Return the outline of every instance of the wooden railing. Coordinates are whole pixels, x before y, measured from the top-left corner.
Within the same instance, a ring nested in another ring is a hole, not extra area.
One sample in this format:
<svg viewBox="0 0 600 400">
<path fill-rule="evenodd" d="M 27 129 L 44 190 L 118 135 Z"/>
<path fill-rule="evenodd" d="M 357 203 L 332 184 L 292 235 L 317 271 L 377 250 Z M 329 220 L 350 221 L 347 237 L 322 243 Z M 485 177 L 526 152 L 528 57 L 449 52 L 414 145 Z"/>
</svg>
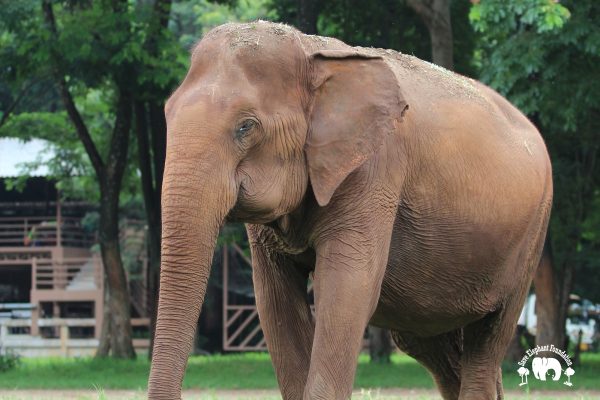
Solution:
<svg viewBox="0 0 600 400">
<path fill-rule="evenodd" d="M 85 231 L 82 227 L 80 218 L 66 217 L 59 218 L 60 222 L 55 218 L 46 216 L 47 217 L 4 217 L 0 218 L 0 246 L 7 247 L 18 247 L 22 246 L 29 247 L 52 247 L 59 246 L 88 248 L 94 243 L 95 239 L 94 235 Z"/>
<path fill-rule="evenodd" d="M 86 258 L 71 258 L 59 260 L 50 260 L 46 259 L 40 260 L 36 258 L 32 258 L 32 290 L 102 290 L 103 275 L 101 259 L 97 256 L 94 256 Z M 94 287 L 77 287 L 77 277 L 82 277 L 81 284 L 92 283 Z"/>
<path fill-rule="evenodd" d="M 66 319 L 56 318 L 38 319 L 38 326 L 45 328 L 54 328 L 58 333 L 57 337 L 51 338 L 43 338 L 24 333 L 29 331 L 32 324 L 32 319 L 0 320 L 0 346 L 3 351 L 13 351 L 24 356 L 57 355 L 67 356 L 93 354 L 98 346 L 98 340 L 93 338 L 71 338 L 70 328 L 92 328 L 99 329 L 96 319 L 90 318 L 72 318 Z M 133 339 L 133 345 L 138 350 L 147 350 L 149 346 L 149 339 Z M 149 325 L 149 318 L 130 319 L 133 327 L 141 326 L 145 327 Z"/>
</svg>

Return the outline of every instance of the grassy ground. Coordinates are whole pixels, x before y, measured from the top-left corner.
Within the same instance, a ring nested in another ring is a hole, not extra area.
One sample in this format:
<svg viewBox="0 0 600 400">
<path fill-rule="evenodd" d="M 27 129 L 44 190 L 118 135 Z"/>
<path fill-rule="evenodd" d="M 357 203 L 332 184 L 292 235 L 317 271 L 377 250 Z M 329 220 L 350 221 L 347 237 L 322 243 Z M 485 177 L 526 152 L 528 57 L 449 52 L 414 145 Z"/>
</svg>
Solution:
<svg viewBox="0 0 600 400">
<path fill-rule="evenodd" d="M 145 392 L 127 391 L 64 391 L 18 391 L 7 394 L 0 393 L 0 400 L 143 400 L 147 398 Z M 352 400 L 442 400 L 439 394 L 432 390 L 397 389 L 393 391 L 354 391 Z M 273 391 L 260 393 L 251 391 L 225 392 L 221 391 L 203 392 L 184 391 L 183 400 L 281 400 L 281 396 Z M 554 392 L 536 392 L 531 394 L 511 391 L 513 392 L 505 392 L 506 398 L 512 400 L 598 400 L 598 392 L 590 392 L 574 391 L 567 394 L 563 393 L 558 394 Z"/>
<path fill-rule="evenodd" d="M 99 390 L 122 389 L 141 391 L 145 390 L 149 364 L 145 358 L 134 361 L 100 360 L 91 358 L 79 359 L 44 359 L 24 359 L 16 369 L 0 374 L 0 390 L 15 389 L 92 389 Z M 268 354 L 263 353 L 247 354 L 191 357 L 184 383 L 184 389 L 276 389 L 276 382 Z M 394 355 L 392 365 L 376 365 L 370 364 L 367 356 L 361 356 L 355 382 L 355 388 L 399 388 L 432 389 L 434 385 L 429 375 L 422 367 L 409 357 L 401 355 Z M 567 392 L 575 390 L 600 390 L 600 354 L 583 354 L 582 365 L 575 368 L 576 373 L 572 378 L 573 388 L 563 385 L 564 377 L 558 382 L 539 382 L 530 375 L 528 390 L 535 392 L 538 389 Z M 506 390 L 522 390 L 519 386 L 520 378 L 516 372 L 518 365 L 505 365 L 504 372 L 504 386 Z"/>
</svg>

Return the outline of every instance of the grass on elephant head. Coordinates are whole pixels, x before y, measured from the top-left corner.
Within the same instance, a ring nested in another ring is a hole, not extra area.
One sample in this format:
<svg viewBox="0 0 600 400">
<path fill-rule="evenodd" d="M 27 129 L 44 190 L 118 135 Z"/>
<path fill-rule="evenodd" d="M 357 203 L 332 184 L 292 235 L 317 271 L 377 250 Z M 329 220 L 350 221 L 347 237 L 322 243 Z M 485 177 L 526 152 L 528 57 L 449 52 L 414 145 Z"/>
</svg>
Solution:
<svg viewBox="0 0 600 400">
<path fill-rule="evenodd" d="M 0 373 L 0 389 L 43 389 L 116 389 L 145 390 L 149 368 L 149 363 L 145 358 L 141 357 L 134 361 L 126 360 L 83 358 L 44 358 L 24 359 L 15 369 Z M 245 353 L 241 354 L 202 356 L 194 356 L 190 358 L 183 388 L 216 389 L 270 389 L 278 387 L 269 356 L 265 353 Z M 368 356 L 361 354 L 355 382 L 355 388 L 434 388 L 433 381 L 427 372 L 412 359 L 405 355 L 393 354 L 392 364 L 370 364 Z M 530 375 L 528 388 L 534 392 L 538 389 L 567 391 L 577 389 L 600 390 L 600 354 L 587 353 L 582 355 L 582 365 L 574 368 L 576 372 L 572 378 L 573 388 L 563 385 L 563 378 L 558 382 L 539 382 Z M 506 390 L 519 390 L 520 379 L 517 373 L 518 366 L 506 364 L 504 368 L 504 386 Z"/>
</svg>

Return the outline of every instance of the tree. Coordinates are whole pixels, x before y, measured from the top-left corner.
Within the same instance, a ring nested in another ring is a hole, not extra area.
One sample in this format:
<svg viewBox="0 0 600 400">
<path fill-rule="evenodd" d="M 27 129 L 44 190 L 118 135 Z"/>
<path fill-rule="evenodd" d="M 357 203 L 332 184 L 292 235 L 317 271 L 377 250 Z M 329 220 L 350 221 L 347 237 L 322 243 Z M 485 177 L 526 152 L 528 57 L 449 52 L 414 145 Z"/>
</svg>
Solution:
<svg viewBox="0 0 600 400">
<path fill-rule="evenodd" d="M 54 151 L 61 151 L 62 158 L 79 147 L 71 141 L 72 129 L 61 122 L 70 120 L 79 140 L 79 146 L 89 156 L 86 164 L 70 156 L 71 166 L 87 164 L 77 172 L 81 176 L 95 176 L 98 183 L 98 198 L 89 195 L 84 198 L 100 202 L 100 240 L 107 273 L 108 291 L 105 321 L 99 354 L 106 355 L 111 347 L 128 347 L 114 342 L 121 339 L 131 342 L 121 322 L 112 323 L 117 331 L 110 328 L 111 320 L 128 321 L 129 308 L 126 283 L 123 277 L 117 239 L 119 198 L 124 173 L 130 185 L 133 178 L 138 179 L 134 168 L 128 167 L 129 127 L 135 126 L 139 165 L 149 225 L 151 279 L 150 292 L 157 281 L 160 247 L 160 191 L 166 134 L 162 105 L 169 92 L 184 73 L 187 56 L 185 50 L 168 31 L 170 1 L 131 3 L 126 1 L 79 3 L 72 1 L 46 1 L 33 0 L 9 5 L 7 18 L 3 19 L 3 40 L 7 45 L 0 54 L 4 74 L 9 82 L 6 99 L 8 110 L 2 114 L 3 134 L 25 138 L 42 137 L 54 144 Z M 85 112 L 90 105 L 85 94 L 95 93 L 106 107 L 91 115 Z M 36 91 L 41 82 L 50 89 L 51 96 L 42 96 L 44 102 L 32 101 L 31 92 Z M 45 21 L 44 29 L 38 29 L 38 20 Z M 131 355 L 130 350 L 116 352 Z M 41 45 L 49 39 L 50 46 Z M 112 135 L 107 135 L 107 129 L 112 129 Z M 43 113 L 50 108 L 54 113 Z M 62 178 L 60 184 L 68 181 Z M 20 107 L 26 102 L 28 107 Z"/>
<path fill-rule="evenodd" d="M 318 23 L 319 17 L 326 2 L 319 0 L 280 0 L 278 1 L 271 1 L 269 5 L 274 12 L 273 18 L 276 15 L 279 21 L 293 25 L 302 32 L 308 34 L 319 34 Z"/>
<path fill-rule="evenodd" d="M 159 57 L 164 57 L 168 51 L 164 51 L 167 43 L 174 47 L 167 30 L 172 6 L 172 0 L 156 0 L 149 17 L 146 40 L 143 45 L 149 57 L 155 62 L 138 65 L 138 76 L 145 77 L 136 87 L 134 104 L 135 122 L 135 128 L 142 193 L 148 229 L 148 291 L 150 299 L 150 336 L 151 340 L 149 355 L 151 359 L 156 320 L 159 286 L 161 227 L 161 191 L 166 152 L 166 124 L 162 105 L 170 87 L 174 86 L 173 75 L 163 71 L 156 71 L 161 64 Z M 158 72 L 163 73 L 157 77 Z"/>
<path fill-rule="evenodd" d="M 367 328 L 369 339 L 369 352 L 372 363 L 389 364 L 391 361 L 391 354 L 393 346 L 389 330 L 369 325 Z"/>
<path fill-rule="evenodd" d="M 65 56 L 57 46 L 61 41 L 55 17 L 53 3 L 49 0 L 42 0 L 43 17 L 52 42 L 49 54 L 49 60 L 53 69 L 52 73 L 54 81 L 59 90 L 63 105 L 88 156 L 93 167 L 100 189 L 100 217 L 99 238 L 106 280 L 105 313 L 97 355 L 108 356 L 110 349 L 115 357 L 126 358 L 136 357 L 132 342 L 132 330 L 130 320 L 130 301 L 125 272 L 122 263 L 119 240 L 119 197 L 128 154 L 129 134 L 132 121 L 132 96 L 131 89 L 127 84 L 127 77 L 130 72 L 129 62 L 124 62 L 115 69 L 111 77 L 114 81 L 116 90 L 115 109 L 115 118 L 107 157 L 103 159 L 92 139 L 88 128 L 75 104 L 67 79 L 67 74 L 62 61 Z M 91 17 L 110 12 L 119 14 L 126 12 L 127 2 L 114 2 L 109 9 L 92 9 Z M 129 30 L 128 21 L 116 17 L 115 24 L 122 31 Z"/>
<path fill-rule="evenodd" d="M 419 15 L 427 27 L 431 38 L 432 58 L 433 63 L 437 64 L 450 70 L 454 70 L 453 41 L 453 37 L 450 8 L 451 0 L 407 0 L 407 4 Z"/>
<path fill-rule="evenodd" d="M 315 1 L 316 14 L 311 17 L 316 23 L 318 33 L 322 35 L 336 37 L 352 45 L 369 46 L 394 49 L 427 60 L 431 60 L 435 63 L 468 75 L 475 75 L 475 69 L 472 64 L 474 44 L 476 38 L 468 22 L 469 3 L 463 2 L 440 1 L 416 0 L 381 0 L 375 8 L 372 3 L 358 0 L 328 0 L 327 2 Z M 291 24 L 306 32 L 311 33 L 300 21 L 301 7 L 298 0 L 278 0 L 272 2 L 271 6 L 280 21 Z M 455 27 L 450 23 L 457 20 Z"/>
<path fill-rule="evenodd" d="M 600 164 L 598 157 L 600 124 L 600 48 L 597 44 L 600 36 L 600 27 L 594 23 L 600 16 L 600 3 L 592 0 L 555 2 L 542 0 L 510 1 L 489 0 L 485 1 L 473 1 L 470 16 L 473 26 L 481 35 L 478 61 L 481 65 L 481 79 L 504 94 L 535 123 L 546 140 L 554 169 L 554 202 L 549 231 L 549 247 L 538 271 L 534 285 L 540 299 L 537 343 L 563 346 L 565 335 L 564 329 L 569 295 L 573 287 L 576 269 L 583 265 L 592 265 L 598 253 L 598 207 Z"/>
<path fill-rule="evenodd" d="M 304 33 L 309 34 L 317 34 L 317 23 L 320 5 L 319 0 L 297 0 L 298 8 L 298 21 L 297 25 L 300 30 Z"/>
</svg>

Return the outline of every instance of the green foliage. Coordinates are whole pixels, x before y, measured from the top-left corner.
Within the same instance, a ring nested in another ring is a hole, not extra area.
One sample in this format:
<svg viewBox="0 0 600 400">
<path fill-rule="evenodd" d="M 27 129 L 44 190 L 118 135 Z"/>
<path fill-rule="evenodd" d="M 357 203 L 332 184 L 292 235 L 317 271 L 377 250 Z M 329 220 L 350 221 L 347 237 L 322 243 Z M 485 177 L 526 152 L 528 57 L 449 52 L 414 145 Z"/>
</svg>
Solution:
<svg viewBox="0 0 600 400">
<path fill-rule="evenodd" d="M 537 33 L 541 33 L 554 30 L 563 26 L 570 16 L 569 10 L 557 1 L 551 0 L 484 0 L 475 2 L 474 1 L 469 14 L 469 18 L 477 31 L 484 33 L 491 33 L 495 30 L 499 33 L 503 34 L 512 31 L 519 31 L 533 28 Z"/>
<path fill-rule="evenodd" d="M 66 132 L 68 132 L 72 129 L 66 113 L 62 112 L 43 112 L 22 112 L 9 118 L 5 124 L 0 129 L 0 137 L 12 137 L 21 139 L 25 142 L 35 138 L 51 141 L 64 137 Z"/>
<path fill-rule="evenodd" d="M 359 0 L 332 0 L 322 3 L 317 24 L 319 34 L 325 36 L 332 36 L 340 39 L 352 45 L 380 47 L 396 49 L 409 54 L 413 54 L 426 59 L 430 57 L 430 47 L 428 33 L 418 16 L 402 2 L 397 0 L 389 0 L 381 1 L 374 7 L 372 3 Z M 274 0 L 270 3 L 280 21 L 293 25 L 297 23 L 297 0 Z"/>
<path fill-rule="evenodd" d="M 414 12 L 400 2 L 393 0 L 388 0 L 376 7 L 368 2 L 356 1 L 347 2 L 343 1 L 326 2 L 318 22 L 319 32 L 326 36 L 334 36 L 355 45 L 391 48 L 395 49 L 424 58 L 429 58 L 430 48 L 428 32 Z"/>
<path fill-rule="evenodd" d="M 526 2 L 514 0 L 506 2 L 484 1 L 472 7 L 470 18 L 473 25 L 481 34 L 482 43 L 481 79 L 509 97 L 523 111 L 529 115 L 538 113 L 544 124 L 560 124 L 561 129 L 574 131 L 580 119 L 577 110 L 581 110 L 581 106 L 590 107 L 594 101 L 592 91 L 587 90 L 588 83 L 598 83 L 580 79 L 573 81 L 574 76 L 591 78 L 597 71 L 589 61 L 598 55 L 588 43 L 600 34 L 598 26 L 590 16 L 597 12 L 597 3 L 590 1 L 577 3 L 572 15 L 565 6 L 571 3 L 567 1 L 561 4 L 552 1 L 532 0 Z M 549 25 L 547 19 L 555 20 L 557 15 L 562 16 L 561 23 Z M 565 103 L 564 98 L 572 98 Z"/>
<path fill-rule="evenodd" d="M 18 367 L 20 363 L 20 358 L 17 354 L 10 351 L 0 352 L 0 374 L 7 371 L 12 370 Z"/>
<path fill-rule="evenodd" d="M 248 246 L 247 242 L 245 226 L 240 223 L 228 223 L 223 226 L 218 239 L 217 246 L 221 246 L 225 244 L 237 243 L 245 248 L 249 247 Z M 245 255 L 249 256 L 249 252 Z"/>
<path fill-rule="evenodd" d="M 205 0 L 193 0 L 184 2 L 176 2 L 173 6 L 173 10 L 171 18 L 170 27 L 174 34 L 179 37 L 179 41 L 185 49 L 189 49 L 206 33 L 211 29 L 221 24 L 229 22 L 247 22 L 260 19 L 267 20 L 276 20 L 276 12 L 269 9 L 270 4 L 269 0 L 249 0 L 227 1 L 216 2 Z"/>
<path fill-rule="evenodd" d="M 196 16 L 196 21 L 200 33 L 204 34 L 214 27 L 229 22 L 247 22 L 262 19 L 271 19 L 275 16 L 267 10 L 267 0 L 239 0 L 234 7 L 228 5 L 216 4 L 210 2 L 206 0 L 202 0 L 192 7 Z"/>
<path fill-rule="evenodd" d="M 88 157 L 83 148 L 65 111 L 48 112 L 43 110 L 36 112 L 23 112 L 12 115 L 0 129 L 0 137 L 14 137 L 27 141 L 35 138 L 47 141 L 48 147 L 38 157 L 37 161 L 21 164 L 21 176 L 11 181 L 15 187 L 22 188 L 27 178 L 42 165 L 48 169 L 48 177 L 57 180 L 57 187 L 61 190 L 64 197 L 83 199 L 93 202 L 99 200 L 99 193 L 95 176 Z M 110 90 L 93 89 L 86 92 L 80 91 L 82 95 L 76 98 L 79 109 L 101 154 L 106 154 L 108 150 L 108 133 L 112 130 L 113 119 L 110 107 L 112 94 Z"/>
<path fill-rule="evenodd" d="M 319 35 L 336 37 L 354 46 L 389 48 L 427 60 L 431 60 L 431 44 L 427 28 L 419 16 L 404 1 L 392 0 L 386 0 L 378 1 L 375 7 L 372 2 L 358 0 L 331 0 L 321 3 L 317 26 Z M 472 61 L 473 48 L 476 39 L 468 22 L 469 2 L 456 1 L 451 3 L 451 17 L 453 21 L 454 39 L 455 69 L 460 73 L 470 75 L 475 73 Z M 297 24 L 298 4 L 297 0 L 271 0 L 271 6 L 280 21 L 293 25 Z"/>
<path fill-rule="evenodd" d="M 128 90 L 151 87 L 155 92 L 139 94 L 145 99 L 158 98 L 162 101 L 185 73 L 187 55 L 168 30 L 163 30 L 157 36 L 158 56 L 142 46 L 148 34 L 150 24 L 148 11 L 151 4 L 128 2 L 122 12 L 114 13 L 107 2 L 90 2 L 54 1 L 54 10 L 58 31 L 58 37 L 53 41 L 42 16 L 41 0 L 26 0 L 22 2 L 7 2 L 0 17 L 0 76 L 3 82 L 0 86 L 0 101 L 9 106 L 22 93 L 23 97 L 10 116 L 0 128 L 0 137 L 15 137 L 27 140 L 38 137 L 49 142 L 47 156 L 22 167 L 22 176 L 12 182 L 15 187 L 21 187 L 31 171 L 43 163 L 48 167 L 50 177 L 55 178 L 65 197 L 78 198 L 94 202 L 99 199 L 98 183 L 88 157 L 66 112 L 62 110 L 62 102 L 53 84 L 52 54 L 56 55 L 60 68 L 66 72 L 67 83 L 75 98 L 76 105 L 102 158 L 108 160 L 109 142 L 115 118 L 114 109 L 118 92 L 129 86 Z M 133 196 L 139 196 L 139 179 L 133 143 L 131 161 L 123 185 L 122 200 L 126 201 Z M 123 81 L 123 75 L 134 79 Z M 2 98 L 2 88 L 6 91 Z"/>
<path fill-rule="evenodd" d="M 479 55 L 481 79 L 504 94 L 536 123 L 547 143 L 552 160 L 554 173 L 554 205 L 550 229 L 554 255 L 559 266 L 576 266 L 589 274 L 576 286 L 581 294 L 600 301 L 600 292 L 587 284 L 597 281 L 598 269 L 594 271 L 600 252 L 600 239 L 597 234 L 600 230 L 600 155 L 600 56 L 600 3 L 596 1 L 564 1 L 560 2 L 536 0 L 524 1 L 505 1 L 482 1 L 471 8 L 470 19 L 481 36 Z"/>
</svg>

